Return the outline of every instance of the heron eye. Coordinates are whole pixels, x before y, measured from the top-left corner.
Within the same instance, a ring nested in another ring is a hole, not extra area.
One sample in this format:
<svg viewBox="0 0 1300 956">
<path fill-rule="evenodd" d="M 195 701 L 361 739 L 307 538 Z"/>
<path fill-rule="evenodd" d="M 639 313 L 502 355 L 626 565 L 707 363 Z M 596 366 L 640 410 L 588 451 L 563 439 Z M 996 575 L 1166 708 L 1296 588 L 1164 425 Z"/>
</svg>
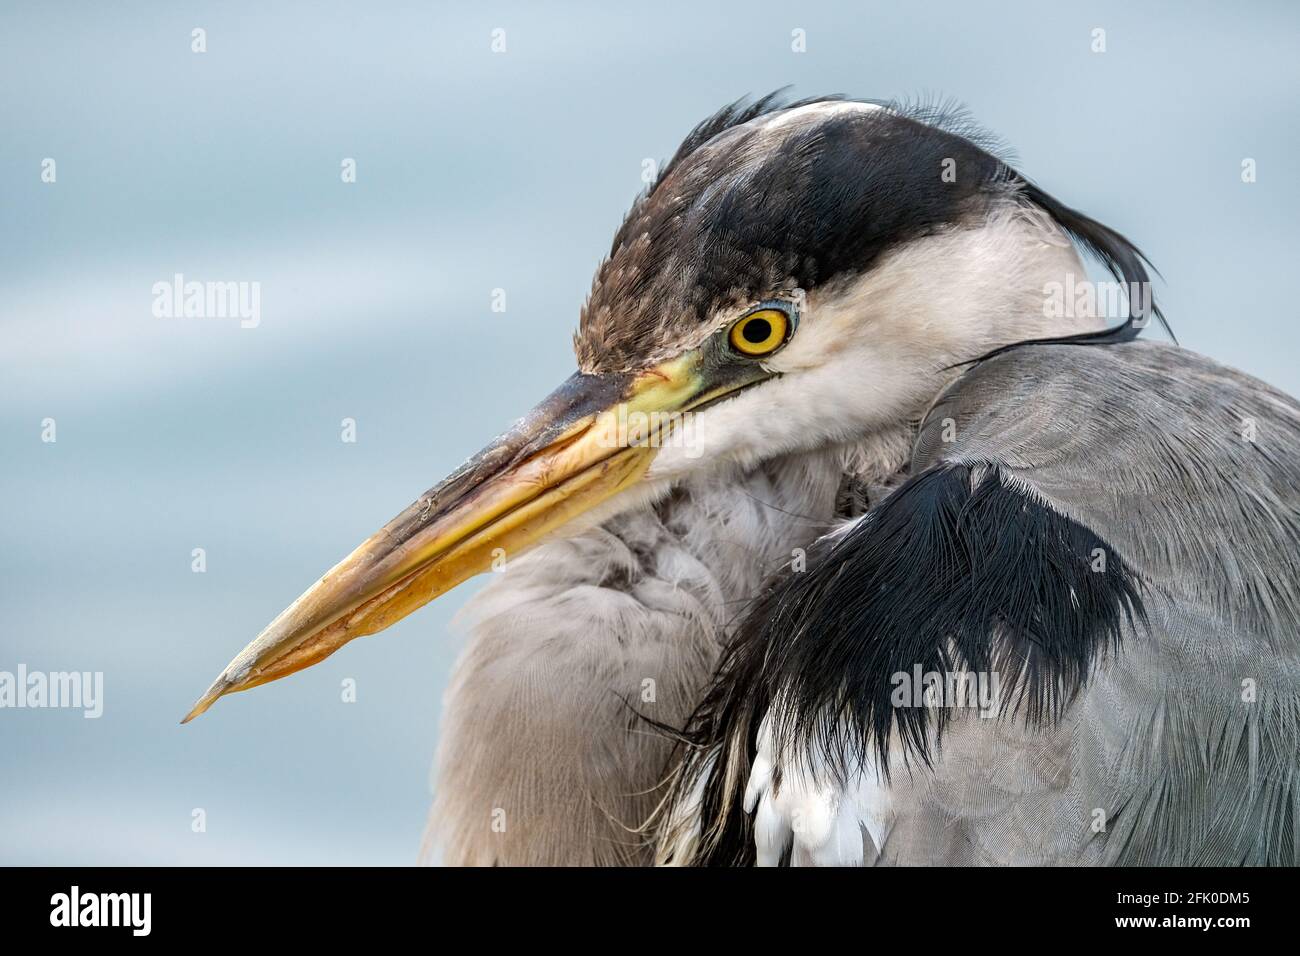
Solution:
<svg viewBox="0 0 1300 956">
<path fill-rule="evenodd" d="M 790 325 L 788 316 L 779 309 L 767 308 L 753 312 L 743 317 L 731 327 L 729 337 L 732 348 L 744 355 L 753 357 L 769 355 L 786 342 Z"/>
</svg>

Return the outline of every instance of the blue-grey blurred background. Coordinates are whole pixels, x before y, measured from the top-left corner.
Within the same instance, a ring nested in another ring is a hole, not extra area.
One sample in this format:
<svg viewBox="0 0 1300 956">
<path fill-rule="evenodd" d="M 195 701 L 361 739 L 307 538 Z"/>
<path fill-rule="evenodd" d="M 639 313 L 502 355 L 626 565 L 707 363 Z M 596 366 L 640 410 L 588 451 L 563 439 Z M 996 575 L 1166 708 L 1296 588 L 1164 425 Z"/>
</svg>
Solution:
<svg viewBox="0 0 1300 956">
<path fill-rule="evenodd" d="M 447 624 L 474 584 L 293 679 L 224 700 L 193 725 L 176 722 L 224 663 L 318 575 L 572 371 L 569 334 L 596 265 L 641 180 L 644 159 L 666 159 L 690 126 L 728 100 L 792 84 L 795 95 L 956 96 L 1015 148 L 1021 169 L 1063 199 L 1129 234 L 1162 270 L 1164 305 L 1183 343 L 1298 393 L 1300 332 L 1290 287 L 1298 262 L 1300 9 L 1294 3 L 1015 3 L 775 2 L 606 4 L 10 3 L 0 15 L 0 669 L 103 671 L 104 715 L 95 721 L 70 710 L 0 710 L 0 863 L 411 863 L 418 857 L 443 688 L 459 645 Z M 151 287 L 174 276 L 261 283 L 261 321 L 155 318 Z M 356 419 L 357 442 L 341 441 L 342 419 Z M 1243 159 L 1255 159 L 1258 182 L 1242 183 Z M 206 549 L 207 572 L 191 571 L 193 549 Z M 40 440 L 45 418 L 56 420 L 57 442 Z M 206 53 L 192 52 L 194 28 L 206 30 Z M 493 289 L 506 290 L 506 312 L 491 310 Z M 340 700 L 346 678 L 356 680 L 356 703 Z M 44 159 L 55 159 L 56 182 L 41 181 Z M 346 158 L 356 160 L 356 183 L 340 176 Z M 193 832 L 194 810 L 206 811 L 206 832 Z M 804 30 L 806 53 L 792 51 L 793 31 Z M 1105 29 L 1105 53 L 1093 53 L 1095 29 Z"/>
</svg>

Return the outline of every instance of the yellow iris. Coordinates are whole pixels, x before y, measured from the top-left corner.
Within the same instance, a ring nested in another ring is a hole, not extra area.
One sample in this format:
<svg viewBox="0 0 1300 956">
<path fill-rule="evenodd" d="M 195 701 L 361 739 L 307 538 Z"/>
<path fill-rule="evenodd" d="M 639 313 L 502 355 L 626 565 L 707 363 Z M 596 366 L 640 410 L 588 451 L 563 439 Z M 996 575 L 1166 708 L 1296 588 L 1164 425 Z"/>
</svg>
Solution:
<svg viewBox="0 0 1300 956">
<path fill-rule="evenodd" d="M 789 318 L 781 309 L 761 309 L 743 317 L 731 327 L 729 338 L 731 346 L 740 353 L 749 356 L 762 356 L 772 353 L 785 342 L 789 329 Z"/>
</svg>

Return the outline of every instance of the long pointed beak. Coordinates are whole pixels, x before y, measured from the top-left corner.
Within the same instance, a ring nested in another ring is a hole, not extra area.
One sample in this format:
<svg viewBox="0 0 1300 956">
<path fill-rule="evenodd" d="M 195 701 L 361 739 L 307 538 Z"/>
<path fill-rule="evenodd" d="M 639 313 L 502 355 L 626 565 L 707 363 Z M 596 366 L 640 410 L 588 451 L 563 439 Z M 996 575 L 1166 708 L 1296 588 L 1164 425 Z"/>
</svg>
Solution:
<svg viewBox="0 0 1300 956">
<path fill-rule="evenodd" d="M 185 717 L 182 724 L 205 711 L 221 696 L 275 680 L 323 660 L 347 642 L 384 629 L 470 577 L 489 569 L 497 556 L 517 556 L 569 521 L 638 482 L 681 414 L 745 383 L 709 388 L 700 372 L 698 353 L 691 353 L 639 374 L 574 375 L 508 432 L 426 493 L 334 567 L 269 624 L 259 636 L 236 656 Z"/>
</svg>

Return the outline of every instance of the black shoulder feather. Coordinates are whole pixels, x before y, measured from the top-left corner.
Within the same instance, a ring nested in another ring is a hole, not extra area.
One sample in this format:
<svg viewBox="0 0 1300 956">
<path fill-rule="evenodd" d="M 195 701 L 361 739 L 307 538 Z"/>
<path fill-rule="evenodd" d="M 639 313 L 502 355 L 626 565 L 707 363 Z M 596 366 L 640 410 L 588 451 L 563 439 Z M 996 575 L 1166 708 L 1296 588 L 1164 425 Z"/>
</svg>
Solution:
<svg viewBox="0 0 1300 956">
<path fill-rule="evenodd" d="M 1117 647 L 1123 633 L 1144 615 L 1139 581 L 1120 556 L 1088 528 L 1057 512 L 991 464 L 946 463 L 917 475 L 843 535 L 824 540 L 802 573 L 786 572 L 767 587 L 728 646 L 710 689 L 687 728 L 680 786 L 695 786 L 703 773 L 704 861 L 737 864 L 753 853 L 749 819 L 728 790 L 747 776 L 760 723 L 771 709 L 773 735 L 783 764 L 815 756 L 842 781 L 874 754 L 887 775 L 891 737 L 902 744 L 904 758 L 929 762 L 952 713 L 949 706 L 898 706 L 894 697 L 899 675 L 972 673 L 997 675 L 999 713 L 1033 722 L 1052 722 L 1083 687 L 1098 657 Z"/>
</svg>

